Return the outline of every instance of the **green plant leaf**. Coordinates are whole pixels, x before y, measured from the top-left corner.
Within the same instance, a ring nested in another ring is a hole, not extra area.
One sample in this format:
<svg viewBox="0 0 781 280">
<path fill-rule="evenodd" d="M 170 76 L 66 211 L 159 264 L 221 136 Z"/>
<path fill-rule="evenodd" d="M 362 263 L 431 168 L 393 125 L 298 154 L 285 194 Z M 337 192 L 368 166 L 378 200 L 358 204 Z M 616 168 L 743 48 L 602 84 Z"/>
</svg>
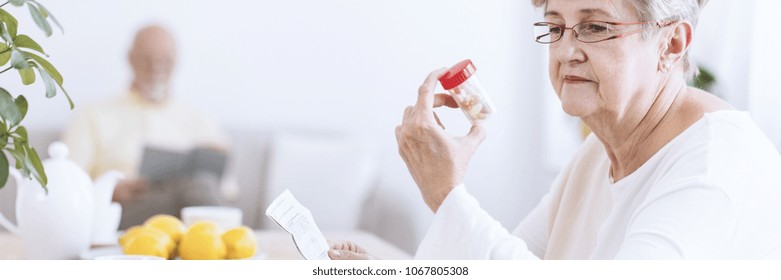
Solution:
<svg viewBox="0 0 781 280">
<path fill-rule="evenodd" d="M 9 151 L 16 161 L 16 167 L 21 170 L 25 178 L 34 178 L 39 182 L 48 194 L 48 190 L 46 187 L 48 180 L 39 156 L 36 150 L 28 145 L 26 129 L 20 125 L 14 133 L 19 134 L 19 137 L 13 137 L 20 141 L 14 141 L 14 149 L 5 149 Z"/>
<path fill-rule="evenodd" d="M 24 85 L 29 85 L 35 82 L 36 76 L 34 71 L 32 68 L 28 67 L 29 68 L 18 69 L 18 71 Z"/>
<path fill-rule="evenodd" d="M 56 94 L 56 83 L 53 79 L 46 71 L 39 67 L 36 67 L 38 70 L 42 80 L 43 80 L 46 88 L 46 96 L 47 98 L 51 98 L 55 96 Z"/>
<path fill-rule="evenodd" d="M 0 147 L 4 147 L 8 144 L 9 134 L 6 128 L 4 123 L 1 127 L 0 125 Z M 3 149 L 1 148 L 0 148 L 1 151 Z"/>
<path fill-rule="evenodd" d="M 30 52 L 22 51 L 22 53 L 33 59 L 39 66 L 43 67 L 50 76 L 56 81 L 58 85 L 62 86 L 63 81 L 63 77 L 55 67 L 49 62 L 45 59 L 35 54 Z"/>
<path fill-rule="evenodd" d="M 7 144 L 8 136 L 9 136 L 8 129 L 5 122 L 1 119 L 0 120 L 0 149 L 3 149 L 8 143 Z"/>
<path fill-rule="evenodd" d="M 43 5 L 36 1 L 31 1 L 38 5 L 41 11 L 47 18 L 51 18 L 52 22 L 64 33 L 64 29 L 63 28 L 59 22 L 50 11 L 43 6 Z"/>
<path fill-rule="evenodd" d="M 36 150 L 28 145 L 27 148 L 29 149 L 28 152 L 29 159 L 32 164 L 34 168 L 33 170 L 33 175 L 38 181 L 44 189 L 47 194 L 48 192 L 47 185 L 48 179 L 39 156 Z"/>
<path fill-rule="evenodd" d="M 16 37 L 18 28 L 18 22 L 16 18 L 14 16 L 2 9 L 0 9 L 0 21 L 4 22 L 5 23 L 5 27 L 3 28 L 7 28 L 8 34 L 11 40 L 7 39 L 5 39 L 9 42 L 10 42 Z"/>
<path fill-rule="evenodd" d="M 4 149 L 5 147 L 8 143 L 8 138 L 10 134 L 9 132 L 8 134 L 8 127 L 7 127 L 4 119 L 0 118 L 0 145 L 0 150 Z"/>
<path fill-rule="evenodd" d="M 50 25 L 41 12 L 41 11 L 32 5 L 28 5 L 28 7 L 33 18 L 33 19 L 38 27 L 42 30 L 43 30 L 47 37 L 52 35 L 52 29 Z"/>
<path fill-rule="evenodd" d="M 50 75 L 59 86 L 62 91 L 65 95 L 69 103 L 70 109 L 72 109 L 75 107 L 73 102 L 70 96 L 62 85 L 63 83 L 63 78 L 59 71 L 49 62 L 45 59 L 33 53 L 23 51 L 23 53 L 33 59 L 41 67 Z"/>
<path fill-rule="evenodd" d="M 11 50 L 8 46 L 4 46 L 4 47 L 0 53 L 0 66 L 6 65 L 10 60 L 11 56 Z"/>
<path fill-rule="evenodd" d="M 17 126 L 15 130 L 11 133 L 13 134 L 17 134 L 18 135 L 18 139 L 22 140 L 22 144 L 26 145 L 28 141 L 28 135 L 27 131 L 25 127 L 20 125 L 21 126 Z"/>
<path fill-rule="evenodd" d="M 18 49 L 13 49 L 11 52 L 11 58 L 10 60 L 13 67 L 17 69 L 22 69 L 29 68 L 29 65 L 25 56 L 23 52 L 16 50 Z"/>
<path fill-rule="evenodd" d="M 13 142 L 13 146 L 15 151 L 16 151 L 22 160 L 26 157 L 26 151 L 23 146 L 27 143 L 26 130 L 23 126 L 17 126 L 16 129 L 9 134 Z M 23 129 L 18 129 L 21 127 Z"/>
<path fill-rule="evenodd" d="M 9 173 L 9 166 L 8 159 L 5 154 L 1 149 L 0 151 L 0 189 L 2 189 L 5 185 L 8 179 Z"/>
<path fill-rule="evenodd" d="M 21 6 L 25 4 L 28 0 L 10 0 L 11 4 L 12 4 L 16 6 Z"/>
<path fill-rule="evenodd" d="M 21 116 L 21 120 L 23 120 L 28 110 L 28 103 L 26 99 L 23 95 L 20 95 L 15 99 L 15 103 L 19 111 Z"/>
<path fill-rule="evenodd" d="M 22 171 L 24 176 L 28 178 L 29 178 L 29 172 L 26 171 L 23 164 L 24 160 L 26 156 L 24 149 L 21 142 L 14 141 L 13 146 L 14 144 L 14 149 L 5 149 L 14 157 L 15 161 L 15 168 Z"/>
<path fill-rule="evenodd" d="M 25 155 L 25 151 L 22 145 L 25 144 L 27 139 L 26 134 L 27 134 L 26 129 L 22 126 L 17 126 L 14 130 L 9 133 L 9 135 L 13 141 L 14 149 L 18 152 L 20 152 L 19 156 L 20 154 L 24 159 Z"/>
<path fill-rule="evenodd" d="M 6 121 L 8 125 L 12 127 L 19 123 L 22 119 L 22 115 L 17 106 L 10 93 L 4 89 L 0 87 L 0 116 Z"/>
<path fill-rule="evenodd" d="M 22 175 L 26 178 L 34 178 L 43 184 L 46 180 L 45 174 L 41 175 L 36 165 L 40 164 L 40 161 L 35 150 L 30 148 L 26 137 L 22 139 L 17 137 L 14 138 L 20 141 L 14 141 L 14 149 L 7 149 L 12 155 L 16 161 L 16 168 L 22 171 Z M 35 163 L 37 159 L 38 164 Z"/>
<path fill-rule="evenodd" d="M 14 40 L 13 42 L 16 47 L 23 48 L 31 49 L 39 52 L 45 54 L 45 53 L 40 45 L 31 38 L 28 36 L 23 34 L 19 34 Z"/>
<path fill-rule="evenodd" d="M 71 110 L 74 109 L 74 104 L 71 98 L 65 89 L 60 85 L 60 88 L 65 95 L 69 103 L 70 108 Z"/>
<path fill-rule="evenodd" d="M 6 31 L 5 23 L 1 23 L 3 24 L 0 24 L 0 35 L 5 42 L 6 40 L 6 43 L 13 42 L 13 39 L 7 30 Z"/>
</svg>

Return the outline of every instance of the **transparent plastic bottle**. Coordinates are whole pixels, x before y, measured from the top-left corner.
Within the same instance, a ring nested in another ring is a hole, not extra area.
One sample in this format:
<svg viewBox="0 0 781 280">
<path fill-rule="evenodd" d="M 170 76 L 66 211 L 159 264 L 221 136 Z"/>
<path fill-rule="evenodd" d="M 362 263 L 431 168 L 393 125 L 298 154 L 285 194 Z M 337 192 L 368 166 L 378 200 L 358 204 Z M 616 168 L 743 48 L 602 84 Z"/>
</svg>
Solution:
<svg viewBox="0 0 781 280">
<path fill-rule="evenodd" d="M 495 107 L 486 94 L 482 85 L 476 74 L 476 68 L 469 58 L 452 66 L 439 80 L 444 89 L 448 91 L 462 110 L 466 116 L 473 124 L 485 119 L 495 112 Z"/>
</svg>

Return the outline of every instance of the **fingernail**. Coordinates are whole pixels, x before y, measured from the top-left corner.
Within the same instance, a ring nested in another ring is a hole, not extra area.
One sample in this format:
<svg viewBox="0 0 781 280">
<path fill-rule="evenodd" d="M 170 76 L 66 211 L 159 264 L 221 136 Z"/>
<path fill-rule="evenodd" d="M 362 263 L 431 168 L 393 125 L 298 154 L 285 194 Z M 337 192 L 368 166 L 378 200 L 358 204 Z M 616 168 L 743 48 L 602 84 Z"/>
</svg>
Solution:
<svg viewBox="0 0 781 280">
<path fill-rule="evenodd" d="M 338 258 L 341 256 L 339 251 L 335 250 L 330 251 L 332 252 L 332 255 Z"/>
</svg>

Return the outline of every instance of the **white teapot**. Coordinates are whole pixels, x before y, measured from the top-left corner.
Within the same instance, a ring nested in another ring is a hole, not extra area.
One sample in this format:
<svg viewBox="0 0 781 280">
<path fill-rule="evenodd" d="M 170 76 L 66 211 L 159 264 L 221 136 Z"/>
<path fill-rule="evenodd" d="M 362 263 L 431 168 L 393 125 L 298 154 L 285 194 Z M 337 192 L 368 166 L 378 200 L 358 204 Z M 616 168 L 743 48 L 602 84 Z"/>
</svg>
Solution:
<svg viewBox="0 0 781 280">
<path fill-rule="evenodd" d="M 54 142 L 48 147 L 51 158 L 42 162 L 48 178 L 48 195 L 38 182 L 31 179 L 24 179 L 18 171 L 12 168 L 10 172 L 17 183 L 16 214 L 18 227 L 10 222 L 0 212 L 0 223 L 11 232 L 22 237 L 28 259 L 75 259 L 83 252 L 88 250 L 93 240 L 93 232 L 98 232 L 95 217 L 102 219 L 99 223 L 103 223 L 104 217 L 103 213 L 111 213 L 111 197 L 117 181 L 123 177 L 120 172 L 110 171 L 98 178 L 93 185 L 87 173 L 73 162 L 67 159 L 68 149 L 66 145 L 60 142 Z"/>
</svg>

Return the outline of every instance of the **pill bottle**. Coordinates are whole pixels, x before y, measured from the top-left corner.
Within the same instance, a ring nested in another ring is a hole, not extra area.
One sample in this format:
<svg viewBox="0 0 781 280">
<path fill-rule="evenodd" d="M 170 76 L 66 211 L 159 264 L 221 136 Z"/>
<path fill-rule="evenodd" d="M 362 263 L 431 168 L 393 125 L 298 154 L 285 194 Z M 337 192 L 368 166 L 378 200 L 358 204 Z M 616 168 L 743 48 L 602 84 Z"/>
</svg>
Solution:
<svg viewBox="0 0 781 280">
<path fill-rule="evenodd" d="M 448 91 L 469 120 L 473 124 L 485 119 L 495 112 L 495 107 L 486 94 L 482 85 L 476 74 L 476 68 L 470 59 L 466 59 L 449 68 L 445 74 L 441 76 L 439 80 L 444 89 Z"/>
</svg>

